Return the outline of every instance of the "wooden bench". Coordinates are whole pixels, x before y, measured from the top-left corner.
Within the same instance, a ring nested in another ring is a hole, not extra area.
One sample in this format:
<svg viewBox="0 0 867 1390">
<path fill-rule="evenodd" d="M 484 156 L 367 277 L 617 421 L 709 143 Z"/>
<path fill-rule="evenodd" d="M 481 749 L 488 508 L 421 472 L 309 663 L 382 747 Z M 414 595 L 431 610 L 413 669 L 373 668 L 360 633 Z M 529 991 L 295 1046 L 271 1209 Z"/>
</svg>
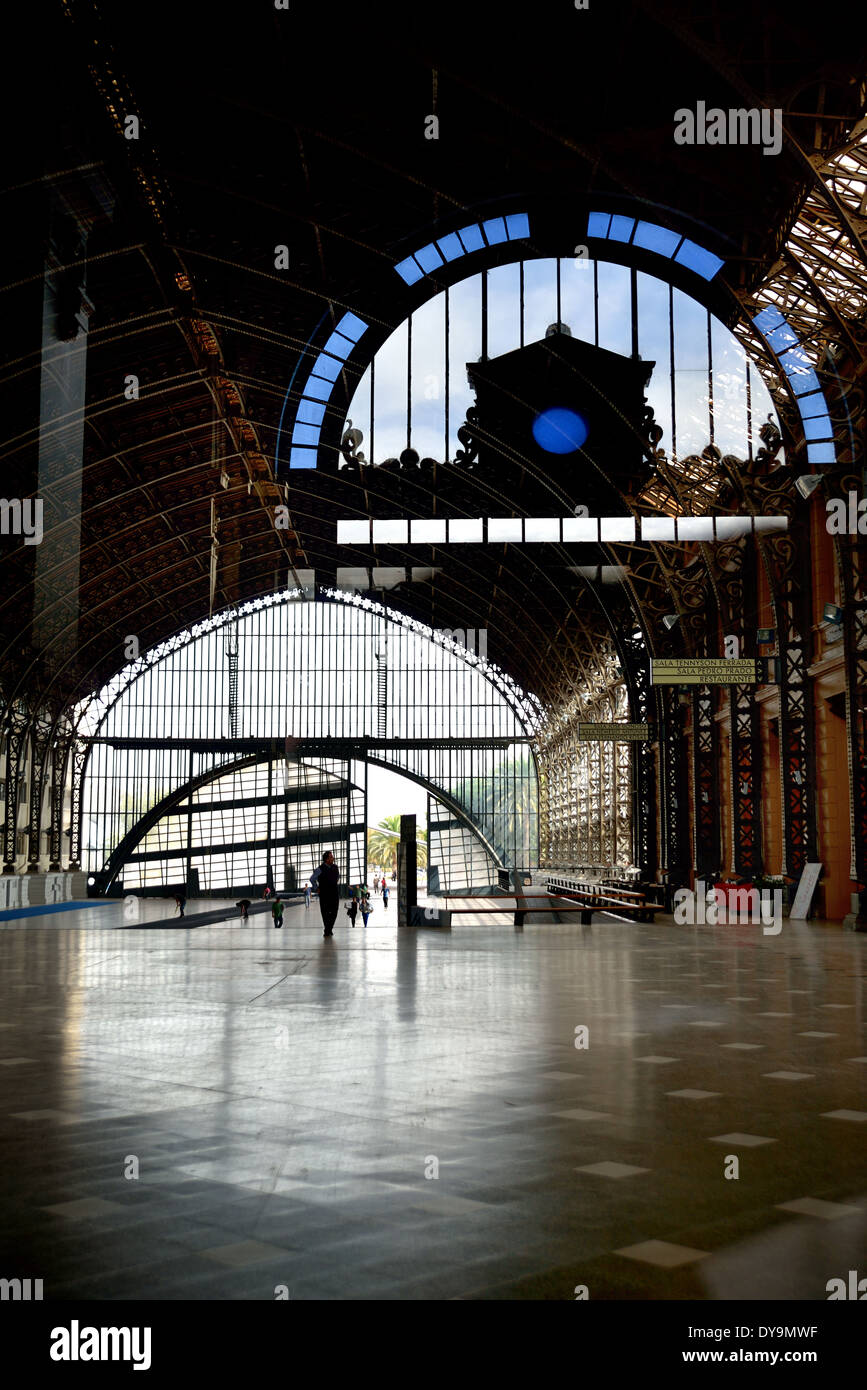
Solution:
<svg viewBox="0 0 867 1390">
<path fill-rule="evenodd" d="M 653 921 L 656 912 L 665 910 L 663 904 L 648 901 L 644 890 L 630 890 L 619 885 L 613 886 L 602 884 L 575 884 L 567 886 L 551 886 L 549 881 L 549 893 L 567 898 L 579 899 L 589 906 L 590 910 L 609 911 L 616 907 L 635 915 L 639 921 Z"/>
<path fill-rule="evenodd" d="M 464 915 L 479 913 L 484 914 L 514 911 L 514 926 L 522 926 L 528 912 L 580 913 L 582 926 L 591 924 L 593 911 L 604 912 L 618 908 L 643 914 L 638 920 L 653 920 L 654 912 L 663 910 L 660 904 L 648 904 L 641 893 L 629 893 L 630 898 L 639 898 L 641 902 L 628 902 L 609 894 L 593 893 L 571 890 L 573 896 L 580 897 L 585 900 L 571 907 L 568 902 L 554 901 L 556 894 L 495 894 L 484 905 L 459 908 L 451 907 L 447 909 L 450 915 L 457 913 Z M 510 902 L 516 902 L 515 909 L 505 906 Z"/>
</svg>

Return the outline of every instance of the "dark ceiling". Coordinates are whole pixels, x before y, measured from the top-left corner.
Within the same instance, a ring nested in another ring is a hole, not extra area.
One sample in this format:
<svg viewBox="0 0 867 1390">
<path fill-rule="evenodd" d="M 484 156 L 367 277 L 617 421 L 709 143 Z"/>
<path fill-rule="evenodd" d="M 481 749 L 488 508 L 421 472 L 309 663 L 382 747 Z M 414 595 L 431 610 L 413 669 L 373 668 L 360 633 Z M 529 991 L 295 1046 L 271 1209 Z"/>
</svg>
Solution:
<svg viewBox="0 0 867 1390">
<path fill-rule="evenodd" d="M 129 633 L 146 649 L 210 612 L 285 587 L 302 568 L 326 576 L 342 563 L 332 528 L 343 486 L 355 509 L 363 474 L 308 474 L 276 475 L 278 428 L 289 381 L 316 326 L 354 308 L 382 335 L 405 316 L 410 297 L 391 267 L 414 247 L 478 212 L 522 202 L 543 210 L 566 255 L 579 240 L 589 197 L 642 204 L 728 258 L 723 276 L 734 314 L 773 263 L 809 182 L 810 168 L 792 144 L 774 159 L 754 147 L 677 147 L 672 140 L 673 112 L 694 105 L 782 107 L 795 142 L 808 151 L 830 149 L 856 115 L 863 59 L 844 23 L 782 5 L 704 0 L 676 5 L 595 0 L 583 12 L 568 0 L 532 5 L 274 5 L 268 0 L 231 8 L 152 0 L 143 8 L 65 0 L 40 11 L 37 73 L 24 63 L 3 205 L 7 239 L 3 377 L 4 493 L 45 497 L 45 547 L 10 550 L 3 558 L 2 659 L 5 690 L 60 703 L 97 686 L 123 663 Z M 612 617 L 586 584 L 528 584 L 513 553 L 492 574 L 468 570 L 387 594 L 388 603 L 437 626 L 488 627 L 490 654 L 525 687 L 554 700 L 569 690 L 562 663 L 551 679 L 550 646 L 562 628 L 574 659 L 574 689 Z M 47 261 L 75 313 L 86 269 L 86 423 L 53 410 L 54 459 L 39 455 L 43 283 Z M 455 505 L 460 483 L 445 469 L 412 484 Z M 289 502 L 293 528 L 275 531 L 273 508 Z M 139 116 L 140 139 L 123 139 L 123 119 Z M 288 270 L 275 270 L 274 247 L 289 247 Z M 139 400 L 123 396 L 128 374 L 139 377 Z M 425 119 L 439 118 L 439 139 L 425 139 Z M 211 570 L 213 526 L 218 542 L 214 592 Z M 551 640 L 527 642 L 528 625 Z"/>
</svg>

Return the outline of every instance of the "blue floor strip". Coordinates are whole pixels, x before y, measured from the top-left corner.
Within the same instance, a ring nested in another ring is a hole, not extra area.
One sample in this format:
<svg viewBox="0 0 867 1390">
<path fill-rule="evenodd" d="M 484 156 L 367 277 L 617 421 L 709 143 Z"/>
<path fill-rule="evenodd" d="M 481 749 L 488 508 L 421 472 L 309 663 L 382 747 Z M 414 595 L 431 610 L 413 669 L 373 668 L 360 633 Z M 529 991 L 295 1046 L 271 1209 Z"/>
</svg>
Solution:
<svg viewBox="0 0 867 1390">
<path fill-rule="evenodd" d="M 29 906 L 16 909 L 8 909 L 0 911 L 0 921 L 67 911 L 98 906 L 106 906 L 118 900 L 93 898 L 85 900 L 80 900 Z"/>
</svg>

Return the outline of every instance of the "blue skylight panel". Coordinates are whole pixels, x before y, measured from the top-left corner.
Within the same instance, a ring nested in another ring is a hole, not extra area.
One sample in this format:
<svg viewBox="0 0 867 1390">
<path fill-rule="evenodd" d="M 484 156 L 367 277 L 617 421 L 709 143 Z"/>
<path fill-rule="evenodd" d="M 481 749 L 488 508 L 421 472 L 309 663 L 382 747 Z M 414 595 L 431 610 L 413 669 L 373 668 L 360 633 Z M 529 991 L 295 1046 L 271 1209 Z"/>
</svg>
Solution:
<svg viewBox="0 0 867 1390">
<path fill-rule="evenodd" d="M 799 396 L 820 389 L 820 383 L 805 354 L 801 349 L 788 351 L 778 358 L 788 378 L 792 391 Z"/>
<path fill-rule="evenodd" d="M 635 225 L 635 219 L 619 215 L 614 215 L 611 219 L 610 229 L 608 234 L 609 239 L 621 242 L 628 242 Z"/>
<path fill-rule="evenodd" d="M 355 345 L 352 341 L 336 331 L 331 334 L 324 347 L 324 350 L 334 356 L 343 360 L 350 354 Z"/>
<path fill-rule="evenodd" d="M 686 238 L 675 256 L 675 261 L 692 270 L 706 280 L 711 280 L 723 266 L 723 260 Z"/>
<path fill-rule="evenodd" d="M 329 381 L 335 381 L 343 367 L 343 363 L 334 358 L 321 353 L 316 361 L 314 368 L 314 372 L 317 377 L 322 377 Z"/>
<path fill-rule="evenodd" d="M 458 235 L 468 254 L 483 248 L 485 244 L 481 231 L 478 225 L 473 224 L 458 230 Z"/>
<path fill-rule="evenodd" d="M 354 343 L 358 341 L 369 326 L 352 312 L 347 312 L 337 325 L 337 331 Z"/>
<path fill-rule="evenodd" d="M 299 405 L 297 416 L 298 422 L 318 425 L 322 423 L 325 413 L 325 405 L 310 400 L 302 399 Z"/>
<path fill-rule="evenodd" d="M 811 367 L 806 371 L 800 371 L 789 376 L 789 384 L 796 396 L 803 396 L 808 391 L 821 391 L 816 374 Z"/>
<path fill-rule="evenodd" d="M 323 402 L 328 401 L 333 390 L 334 383 L 325 380 L 311 374 L 307 381 L 304 390 L 304 395 L 309 398 Z"/>
<path fill-rule="evenodd" d="M 820 384 L 815 372 L 811 368 L 803 373 L 795 374 L 789 376 L 789 383 L 793 393 L 797 396 L 820 389 Z"/>
<path fill-rule="evenodd" d="M 821 464 L 834 464 L 836 460 L 835 452 L 833 443 L 825 443 L 821 444 L 808 444 L 807 449 L 807 458 L 810 463 Z"/>
<path fill-rule="evenodd" d="M 632 244 L 656 253 L 667 258 L 672 258 L 682 238 L 680 234 L 663 227 L 639 220 Z"/>
<path fill-rule="evenodd" d="M 407 285 L 412 285 L 422 278 L 422 271 L 411 256 L 406 259 L 395 266 L 395 269 Z"/>
<path fill-rule="evenodd" d="M 758 313 L 753 320 L 754 325 L 765 335 L 776 327 L 785 324 L 785 319 L 779 310 L 774 306 L 767 306 Z"/>
<path fill-rule="evenodd" d="M 456 233 L 451 233 L 435 242 L 437 246 L 447 263 L 461 257 L 466 254 L 460 239 Z"/>
<path fill-rule="evenodd" d="M 826 440 L 833 438 L 833 430 L 829 415 L 813 417 L 803 421 L 804 434 L 807 441 Z"/>
<path fill-rule="evenodd" d="M 302 447 L 295 447 L 290 450 L 290 468 L 298 467 L 305 468 L 315 468 L 316 464 L 316 450 L 312 448 Z"/>
<path fill-rule="evenodd" d="M 764 336 L 774 352 L 778 354 L 789 348 L 797 345 L 799 341 L 796 334 L 786 322 L 773 329 L 766 332 Z"/>
<path fill-rule="evenodd" d="M 804 350 L 790 350 L 778 355 L 780 364 L 788 376 L 805 371 L 809 369 L 809 360 Z"/>
<path fill-rule="evenodd" d="M 802 419 L 804 420 L 827 413 L 827 404 L 824 394 L 821 390 L 809 395 L 803 395 L 797 402 Z"/>
<path fill-rule="evenodd" d="M 482 228 L 489 245 L 494 245 L 507 241 L 508 237 L 504 220 L 502 217 L 487 220 L 482 224 Z"/>
<path fill-rule="evenodd" d="M 590 212 L 588 219 L 587 235 L 604 239 L 608 237 L 608 230 L 611 218 L 609 213 Z"/>
<path fill-rule="evenodd" d="M 441 267 L 444 262 L 434 243 L 430 243 L 414 252 L 414 257 L 417 262 L 425 272 L 431 272 Z"/>
<path fill-rule="evenodd" d="M 298 423 L 293 430 L 292 441 L 293 445 L 313 446 L 314 447 L 318 446 L 320 434 L 320 427 L 308 424 Z"/>
<path fill-rule="evenodd" d="M 508 215 L 505 220 L 506 224 L 508 239 L 513 240 L 526 238 L 530 237 L 529 220 L 527 213 Z"/>
</svg>

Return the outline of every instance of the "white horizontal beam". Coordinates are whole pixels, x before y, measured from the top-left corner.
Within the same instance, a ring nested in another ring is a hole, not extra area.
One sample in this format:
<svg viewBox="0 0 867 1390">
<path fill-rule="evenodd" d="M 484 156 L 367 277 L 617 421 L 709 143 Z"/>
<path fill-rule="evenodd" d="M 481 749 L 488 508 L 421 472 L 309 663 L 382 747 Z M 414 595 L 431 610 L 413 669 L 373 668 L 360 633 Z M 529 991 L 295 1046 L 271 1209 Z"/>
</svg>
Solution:
<svg viewBox="0 0 867 1390">
<path fill-rule="evenodd" d="M 750 535 L 786 532 L 789 518 L 783 516 L 728 515 L 695 517 L 644 516 L 504 518 L 418 519 L 342 519 L 337 521 L 337 544 L 357 547 L 372 544 L 427 544 L 482 543 L 485 538 L 489 544 L 554 543 L 600 543 L 605 544 L 694 542 L 713 543 Z"/>
</svg>

